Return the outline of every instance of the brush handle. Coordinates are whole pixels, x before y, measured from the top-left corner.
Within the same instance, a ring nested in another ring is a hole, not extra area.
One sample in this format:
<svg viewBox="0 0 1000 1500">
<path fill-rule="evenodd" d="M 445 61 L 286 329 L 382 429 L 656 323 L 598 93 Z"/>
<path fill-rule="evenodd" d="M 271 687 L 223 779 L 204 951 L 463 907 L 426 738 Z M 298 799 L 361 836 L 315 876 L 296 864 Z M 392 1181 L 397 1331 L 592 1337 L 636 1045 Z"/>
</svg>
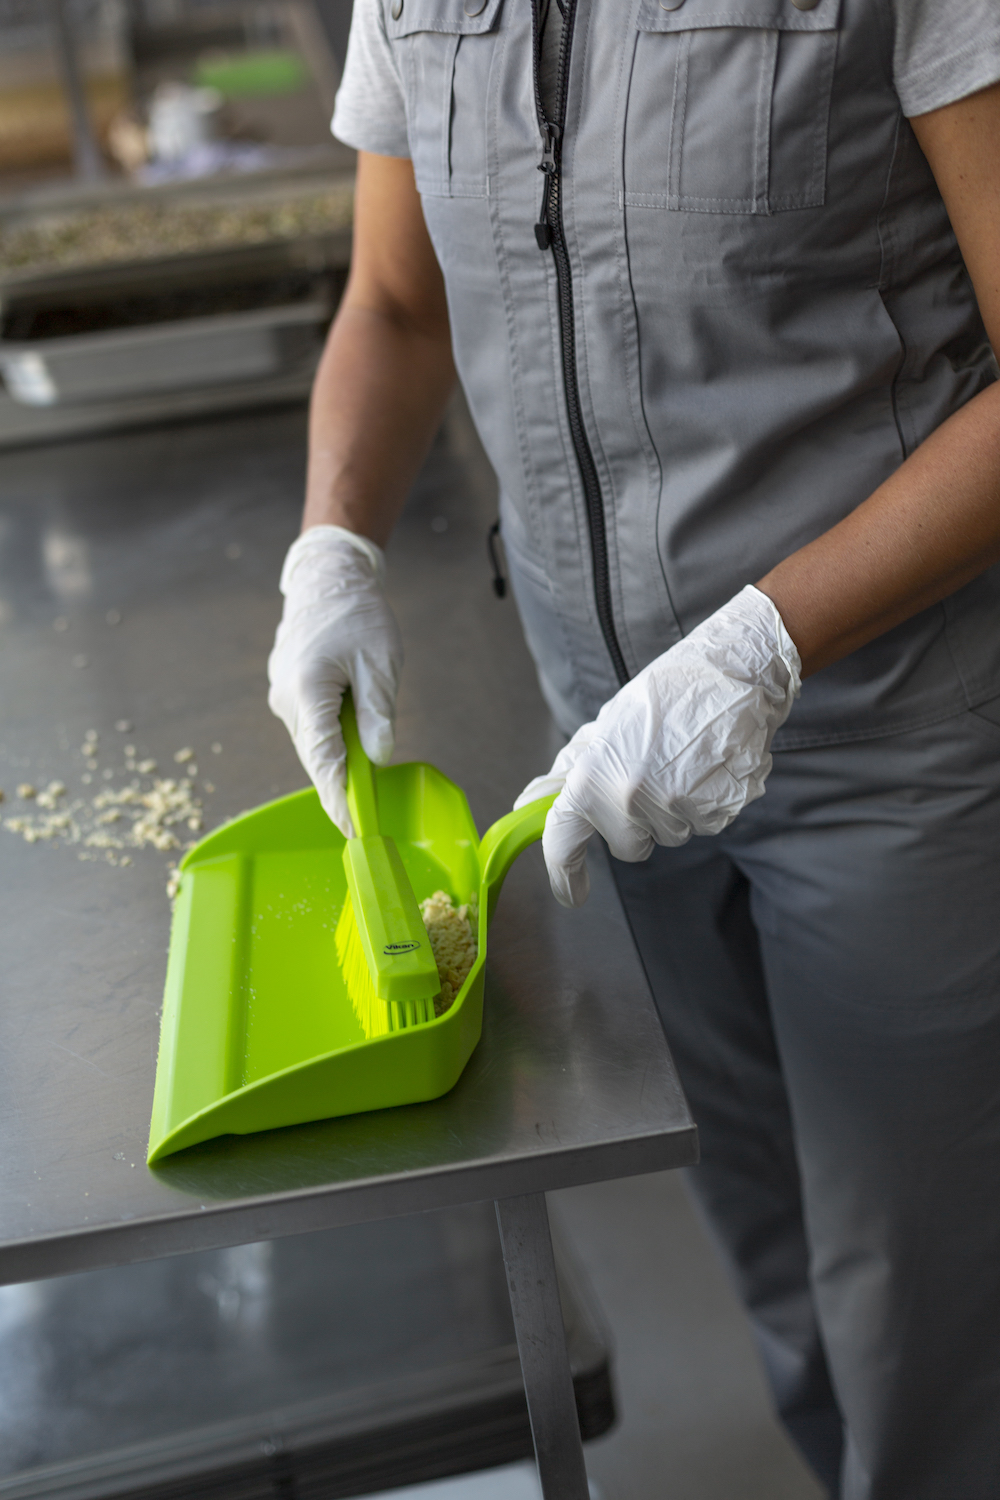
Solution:
<svg viewBox="0 0 1000 1500">
<path fill-rule="evenodd" d="M 488 829 L 480 843 L 480 866 L 481 870 L 480 905 L 486 909 L 487 921 L 492 917 L 504 879 L 510 867 L 519 854 L 532 843 L 541 838 L 547 814 L 556 799 L 554 794 L 532 802 L 500 819 Z"/>
<path fill-rule="evenodd" d="M 357 837 L 377 835 L 380 831 L 375 771 L 361 744 L 351 690 L 347 689 L 343 699 L 340 720 L 346 751 L 346 797 Z"/>
</svg>

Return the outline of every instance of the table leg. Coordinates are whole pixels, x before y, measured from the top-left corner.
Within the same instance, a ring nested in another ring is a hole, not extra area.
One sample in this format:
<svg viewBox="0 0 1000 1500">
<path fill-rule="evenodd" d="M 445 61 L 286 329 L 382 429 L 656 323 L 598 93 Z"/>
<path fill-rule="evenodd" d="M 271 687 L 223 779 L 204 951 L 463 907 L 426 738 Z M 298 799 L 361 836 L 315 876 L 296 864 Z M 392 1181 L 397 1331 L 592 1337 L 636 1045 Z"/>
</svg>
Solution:
<svg viewBox="0 0 1000 1500">
<path fill-rule="evenodd" d="M 544 1500 L 588 1500 L 588 1488 L 544 1193 L 496 1200 L 496 1210 L 534 1445 Z"/>
</svg>

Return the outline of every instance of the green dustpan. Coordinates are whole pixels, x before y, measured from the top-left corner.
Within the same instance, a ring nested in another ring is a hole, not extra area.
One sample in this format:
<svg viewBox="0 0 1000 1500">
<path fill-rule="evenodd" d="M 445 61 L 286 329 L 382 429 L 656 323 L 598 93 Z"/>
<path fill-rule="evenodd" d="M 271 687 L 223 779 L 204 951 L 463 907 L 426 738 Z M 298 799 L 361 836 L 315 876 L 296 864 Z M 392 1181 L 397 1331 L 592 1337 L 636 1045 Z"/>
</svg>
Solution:
<svg viewBox="0 0 1000 1500">
<path fill-rule="evenodd" d="M 334 934 L 346 893 L 342 836 L 325 815 L 314 789 L 290 795 L 244 815 L 202 840 L 183 860 L 170 944 L 148 1155 L 150 1164 L 197 1142 L 437 1098 L 455 1085 L 481 1034 L 487 930 L 505 875 L 518 854 L 541 836 L 551 796 L 500 819 L 480 841 L 463 791 L 433 766 L 413 762 L 376 771 L 382 831 L 394 837 L 418 901 L 443 888 L 457 904 L 479 901 L 478 958 L 449 1011 L 433 1020 L 368 1040 L 355 1014 L 338 965 Z"/>
</svg>

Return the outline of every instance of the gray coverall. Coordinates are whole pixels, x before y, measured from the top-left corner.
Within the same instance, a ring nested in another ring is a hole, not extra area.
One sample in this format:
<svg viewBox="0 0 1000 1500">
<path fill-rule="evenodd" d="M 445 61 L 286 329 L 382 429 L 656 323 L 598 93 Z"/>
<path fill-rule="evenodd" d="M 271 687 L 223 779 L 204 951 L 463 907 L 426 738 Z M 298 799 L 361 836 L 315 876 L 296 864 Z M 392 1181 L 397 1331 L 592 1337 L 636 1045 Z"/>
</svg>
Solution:
<svg viewBox="0 0 1000 1500">
<path fill-rule="evenodd" d="M 945 418 L 996 378 L 996 367 L 940 195 L 904 113 L 920 110 L 920 73 L 900 64 L 899 14 L 925 0 L 569 0 L 554 100 L 539 95 L 537 9 L 527 0 L 356 0 L 372 13 L 368 46 L 383 74 L 365 87 L 361 42 L 351 44 L 334 130 L 353 146 L 412 157 L 429 232 L 444 273 L 459 374 L 501 487 L 501 520 L 515 594 L 548 703 L 567 734 L 592 717 L 620 685 L 738 591 L 849 513 Z M 816 1470 L 848 1500 L 998 1500 L 1000 1474 L 1000 579 L 994 571 L 810 680 L 777 739 L 767 792 L 724 833 L 616 870 L 620 890 L 702 1135 L 703 1161 L 692 1180 L 750 1311 L 781 1415 Z M 992 0 L 938 0 L 941 56 L 968 6 L 976 12 L 976 57 L 963 42 L 949 62 L 967 70 L 951 98 L 1000 78 L 1000 10 Z M 406 133 L 393 135 L 387 79 L 394 80 Z"/>
</svg>

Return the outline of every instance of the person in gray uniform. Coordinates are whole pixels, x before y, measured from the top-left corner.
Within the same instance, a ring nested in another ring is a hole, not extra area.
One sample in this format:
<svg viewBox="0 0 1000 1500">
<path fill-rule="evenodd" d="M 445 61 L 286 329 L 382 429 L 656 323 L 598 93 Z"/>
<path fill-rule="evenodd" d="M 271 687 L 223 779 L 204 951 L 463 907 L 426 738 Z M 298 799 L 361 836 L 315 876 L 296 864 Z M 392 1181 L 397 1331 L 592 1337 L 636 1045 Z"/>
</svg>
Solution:
<svg viewBox="0 0 1000 1500">
<path fill-rule="evenodd" d="M 746 1303 L 781 1418 L 822 1481 L 845 1500 L 995 1500 L 1000 1493 L 1000 508 L 1000 386 L 988 336 L 1000 337 L 1000 7 L 992 0 L 398 0 L 358 0 L 333 128 L 359 155 L 353 272 L 314 386 L 305 527 L 283 566 L 284 613 L 270 663 L 271 696 L 332 819 L 348 832 L 338 711 L 344 687 L 353 686 L 363 743 L 379 762 L 390 756 L 402 645 L 382 590 L 383 547 L 458 374 L 500 484 L 502 529 L 514 590 L 544 694 L 569 744 L 522 797 L 558 790 L 542 844 L 555 894 L 567 905 L 585 900 L 587 840 L 601 833 L 702 1138 L 703 1162 L 690 1179 Z"/>
</svg>

